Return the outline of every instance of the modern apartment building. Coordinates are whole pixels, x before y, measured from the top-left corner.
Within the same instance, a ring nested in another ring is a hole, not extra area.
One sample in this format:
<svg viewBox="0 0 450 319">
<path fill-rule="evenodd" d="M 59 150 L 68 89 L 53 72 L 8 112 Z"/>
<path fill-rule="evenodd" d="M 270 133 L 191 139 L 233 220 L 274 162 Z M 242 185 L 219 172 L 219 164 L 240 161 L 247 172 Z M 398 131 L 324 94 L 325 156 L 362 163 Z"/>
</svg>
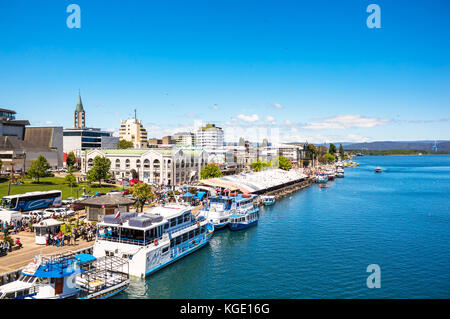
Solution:
<svg viewBox="0 0 450 319">
<path fill-rule="evenodd" d="M 206 148 L 222 148 L 224 140 L 224 133 L 222 128 L 214 126 L 216 124 L 207 124 L 206 126 L 199 128 L 195 134 L 195 146 Z"/>
</svg>

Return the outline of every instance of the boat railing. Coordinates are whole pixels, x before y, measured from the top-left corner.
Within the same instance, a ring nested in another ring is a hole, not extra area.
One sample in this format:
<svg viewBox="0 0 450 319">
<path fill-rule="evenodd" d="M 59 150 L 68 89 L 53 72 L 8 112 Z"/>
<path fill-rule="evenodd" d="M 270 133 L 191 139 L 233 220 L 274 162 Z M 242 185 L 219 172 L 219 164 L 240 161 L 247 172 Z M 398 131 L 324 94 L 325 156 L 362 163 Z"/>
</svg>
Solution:
<svg viewBox="0 0 450 319">
<path fill-rule="evenodd" d="M 121 237 L 106 235 L 99 235 L 97 238 L 101 240 L 102 240 L 121 243 L 128 244 L 143 246 L 147 245 L 153 241 L 154 239 L 155 238 L 143 240 L 126 238 L 127 237 Z"/>
</svg>

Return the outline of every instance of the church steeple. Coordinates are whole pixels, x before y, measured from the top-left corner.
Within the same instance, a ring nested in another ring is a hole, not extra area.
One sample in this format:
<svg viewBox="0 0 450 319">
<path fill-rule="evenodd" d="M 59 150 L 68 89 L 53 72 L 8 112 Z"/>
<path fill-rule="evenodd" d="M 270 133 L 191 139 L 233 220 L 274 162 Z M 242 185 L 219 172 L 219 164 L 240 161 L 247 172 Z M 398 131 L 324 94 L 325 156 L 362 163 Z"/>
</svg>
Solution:
<svg viewBox="0 0 450 319">
<path fill-rule="evenodd" d="M 80 92 L 79 92 L 77 105 L 76 106 L 74 117 L 74 128 L 79 128 L 77 129 L 85 128 L 85 113 L 82 102 Z"/>
</svg>

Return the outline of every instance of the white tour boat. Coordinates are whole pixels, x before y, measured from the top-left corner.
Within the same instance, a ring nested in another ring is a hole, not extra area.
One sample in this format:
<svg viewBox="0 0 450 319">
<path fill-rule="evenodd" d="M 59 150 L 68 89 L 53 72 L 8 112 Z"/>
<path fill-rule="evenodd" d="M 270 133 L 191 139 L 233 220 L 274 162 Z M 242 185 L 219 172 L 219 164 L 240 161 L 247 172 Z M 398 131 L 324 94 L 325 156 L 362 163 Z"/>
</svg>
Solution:
<svg viewBox="0 0 450 319">
<path fill-rule="evenodd" d="M 95 257 L 106 256 L 117 256 L 129 260 L 130 275 L 144 277 L 176 261 L 206 245 L 214 233 L 214 226 L 203 217 L 195 218 L 191 212 L 192 206 L 176 205 L 153 207 L 150 211 L 141 214 L 133 213 L 123 213 L 105 216 L 104 221 L 97 224 L 98 230 L 93 253 Z"/>
</svg>

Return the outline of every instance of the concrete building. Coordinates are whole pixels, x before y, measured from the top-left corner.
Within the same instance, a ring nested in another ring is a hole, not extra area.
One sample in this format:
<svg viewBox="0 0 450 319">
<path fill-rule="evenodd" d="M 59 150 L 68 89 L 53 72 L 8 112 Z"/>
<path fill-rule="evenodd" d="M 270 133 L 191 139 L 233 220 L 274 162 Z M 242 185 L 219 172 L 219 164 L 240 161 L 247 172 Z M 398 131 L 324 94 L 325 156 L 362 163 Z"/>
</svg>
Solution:
<svg viewBox="0 0 450 319">
<path fill-rule="evenodd" d="M 120 137 L 120 140 L 124 140 L 132 142 L 134 144 L 134 148 L 147 148 L 148 146 L 147 135 L 147 131 L 143 126 L 140 120 L 136 119 L 136 109 L 135 112 L 135 118 L 133 119 L 122 120 L 119 133 Z"/>
<path fill-rule="evenodd" d="M 9 136 L 14 137 L 20 140 L 24 140 L 25 131 L 25 127 L 30 124 L 28 120 L 16 120 L 15 117 L 16 111 L 0 108 L 0 136 Z"/>
<path fill-rule="evenodd" d="M 172 138 L 174 139 L 175 143 L 175 144 L 185 146 L 194 146 L 195 140 L 195 134 L 190 132 L 180 132 L 175 134 L 174 134 Z"/>
<path fill-rule="evenodd" d="M 17 172 L 25 172 L 30 166 L 32 161 L 37 159 L 39 155 L 43 155 L 47 160 L 52 168 L 59 168 L 58 155 L 57 150 L 42 146 L 37 146 L 31 143 L 24 141 L 12 136 L 2 136 L 0 139 L 0 158 L 3 163 L 1 170 L 4 172 L 16 171 Z"/>
<path fill-rule="evenodd" d="M 81 160 L 83 172 L 87 172 L 92 167 L 94 158 L 97 156 L 107 157 L 111 162 L 111 173 L 117 178 L 138 178 L 143 181 L 150 184 L 178 185 L 187 183 L 191 183 L 199 179 L 201 169 L 207 164 L 207 153 L 202 150 L 162 149 L 149 149 L 145 150 L 135 149 L 117 149 L 113 150 L 96 150 L 86 151 Z"/>
<path fill-rule="evenodd" d="M 63 167 L 63 127 L 27 127 L 25 130 L 25 134 L 24 141 L 32 145 L 40 147 L 44 149 L 50 149 L 56 151 L 57 155 L 57 167 L 59 168 Z"/>
<path fill-rule="evenodd" d="M 215 149 L 216 148 L 222 148 L 224 140 L 224 133 L 222 128 L 214 126 L 216 124 L 207 124 L 206 126 L 199 128 L 195 134 L 195 146 L 199 146 L 199 147 Z"/>
</svg>

